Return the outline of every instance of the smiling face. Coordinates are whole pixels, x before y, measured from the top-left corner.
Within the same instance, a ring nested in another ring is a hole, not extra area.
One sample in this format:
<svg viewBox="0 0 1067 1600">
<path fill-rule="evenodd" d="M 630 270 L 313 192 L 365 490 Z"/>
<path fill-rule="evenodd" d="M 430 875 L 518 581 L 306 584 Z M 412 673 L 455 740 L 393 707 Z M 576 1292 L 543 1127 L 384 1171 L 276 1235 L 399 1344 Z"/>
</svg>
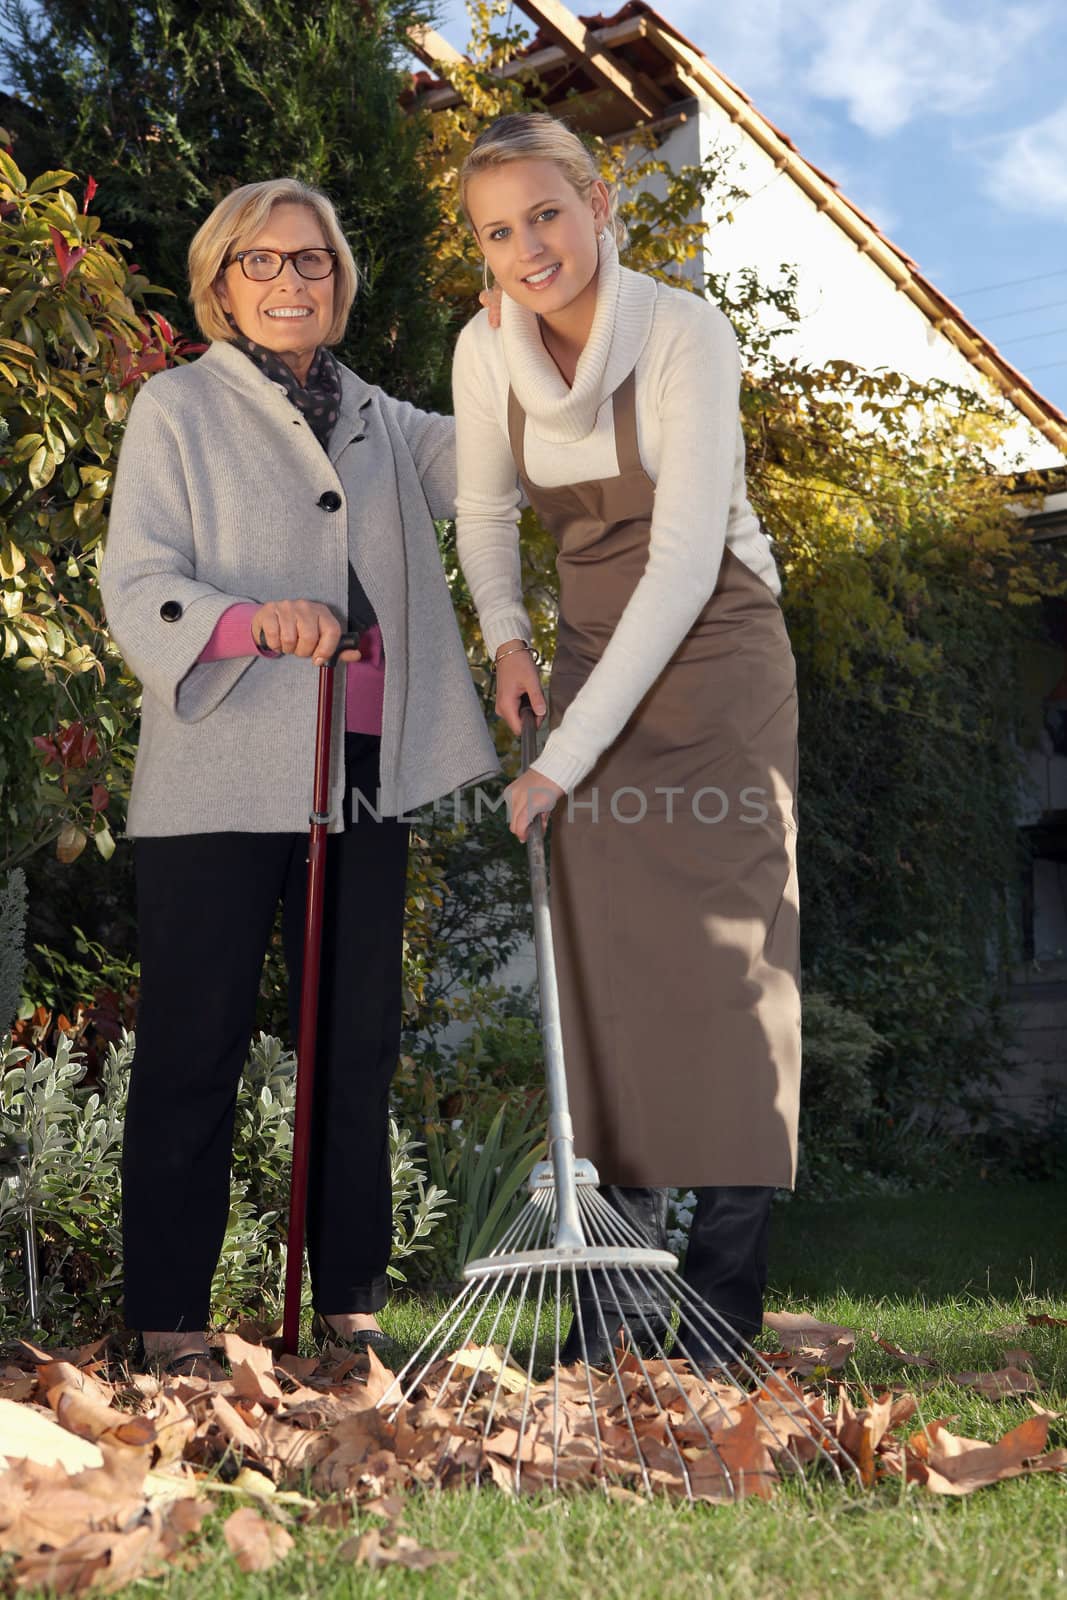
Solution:
<svg viewBox="0 0 1067 1600">
<path fill-rule="evenodd" d="M 559 166 L 550 160 L 519 159 L 477 172 L 468 180 L 466 206 L 488 265 L 504 293 L 547 319 L 566 310 L 594 287 L 599 261 L 597 234 L 607 223 L 610 209 L 607 188 L 598 181 L 584 198 L 571 184 Z"/>
<path fill-rule="evenodd" d="M 262 283 L 246 278 L 239 263 L 232 261 L 219 277 L 215 290 L 220 302 L 246 337 L 281 356 L 302 383 L 317 348 L 322 344 L 333 320 L 335 277 L 307 280 L 298 274 L 293 261 L 285 261 L 280 276 Z M 252 239 L 241 242 L 240 249 L 270 249 L 282 252 L 329 246 L 314 211 L 302 204 L 280 203 L 272 209 L 268 218 Z"/>
</svg>

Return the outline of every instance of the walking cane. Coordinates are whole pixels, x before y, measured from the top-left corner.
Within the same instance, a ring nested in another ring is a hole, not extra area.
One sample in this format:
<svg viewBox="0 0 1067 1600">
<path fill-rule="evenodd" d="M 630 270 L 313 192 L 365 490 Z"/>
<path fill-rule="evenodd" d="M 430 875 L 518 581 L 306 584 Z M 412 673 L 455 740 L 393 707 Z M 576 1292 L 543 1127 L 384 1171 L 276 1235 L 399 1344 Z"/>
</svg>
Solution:
<svg viewBox="0 0 1067 1600">
<path fill-rule="evenodd" d="M 295 1355 L 298 1345 L 306 1222 L 307 1189 L 313 1102 L 327 842 L 334 678 L 334 669 L 342 651 L 358 648 L 359 633 L 343 633 L 332 658 L 319 669 L 319 676 L 312 811 L 310 817 L 303 965 L 298 1035 L 294 1131 L 284 1293 L 282 1350 Z"/>
</svg>

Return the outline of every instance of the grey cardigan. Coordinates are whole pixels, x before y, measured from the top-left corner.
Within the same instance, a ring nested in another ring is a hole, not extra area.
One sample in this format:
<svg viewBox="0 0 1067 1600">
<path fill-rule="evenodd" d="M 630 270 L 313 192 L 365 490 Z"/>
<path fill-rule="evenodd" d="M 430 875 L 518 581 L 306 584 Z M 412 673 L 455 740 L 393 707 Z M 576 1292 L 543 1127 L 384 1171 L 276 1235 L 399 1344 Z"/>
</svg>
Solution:
<svg viewBox="0 0 1067 1600">
<path fill-rule="evenodd" d="M 234 601 L 306 598 L 322 601 L 344 620 L 350 558 L 377 614 L 385 652 L 380 811 L 390 816 L 405 813 L 499 770 L 453 614 L 431 518 L 455 513 L 454 423 L 395 400 L 342 367 L 342 406 L 327 455 L 282 391 L 236 347 L 216 341 L 196 363 L 157 375 L 146 384 L 131 409 L 117 473 L 100 585 L 112 637 L 144 687 L 141 727 L 127 826 L 129 837 L 216 831 L 304 831 L 310 810 L 318 675 L 310 659 L 248 657 L 197 663 L 221 615 Z M 338 686 L 334 706 L 330 831 L 342 829 L 344 695 Z"/>
</svg>

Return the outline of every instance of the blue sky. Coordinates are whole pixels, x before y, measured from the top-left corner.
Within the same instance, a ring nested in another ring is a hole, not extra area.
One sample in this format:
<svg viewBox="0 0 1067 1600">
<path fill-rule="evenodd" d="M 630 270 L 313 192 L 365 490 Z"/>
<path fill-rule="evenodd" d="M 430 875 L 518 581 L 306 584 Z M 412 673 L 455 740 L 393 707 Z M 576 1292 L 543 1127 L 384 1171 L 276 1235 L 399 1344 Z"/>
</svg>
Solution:
<svg viewBox="0 0 1067 1600">
<path fill-rule="evenodd" d="M 751 7 L 728 0 L 659 0 L 656 9 L 701 49 L 811 161 L 835 180 L 1050 400 L 1067 412 L 1067 20 L 1065 0 L 763 0 Z M 441 0 L 438 28 L 461 49 L 468 38 L 464 0 Z M 568 0 L 572 10 L 589 13 L 593 6 Z"/>
</svg>

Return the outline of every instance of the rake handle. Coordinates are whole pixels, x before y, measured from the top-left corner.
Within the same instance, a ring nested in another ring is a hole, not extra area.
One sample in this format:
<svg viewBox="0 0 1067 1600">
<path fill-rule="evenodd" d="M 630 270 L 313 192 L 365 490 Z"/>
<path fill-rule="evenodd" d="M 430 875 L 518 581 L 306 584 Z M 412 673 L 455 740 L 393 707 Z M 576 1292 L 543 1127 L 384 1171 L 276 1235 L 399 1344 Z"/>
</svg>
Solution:
<svg viewBox="0 0 1067 1600">
<path fill-rule="evenodd" d="M 569 1109 L 557 978 L 550 913 L 543 816 L 535 816 L 528 829 L 526 843 L 533 909 L 535 950 L 545 1062 L 545 1082 L 549 1110 L 548 1142 L 557 1202 L 556 1246 L 582 1248 L 586 1242 L 579 1211 L 575 1167 L 573 1127 Z M 536 718 L 527 695 L 520 700 L 522 769 L 527 770 L 536 758 Z"/>
</svg>

